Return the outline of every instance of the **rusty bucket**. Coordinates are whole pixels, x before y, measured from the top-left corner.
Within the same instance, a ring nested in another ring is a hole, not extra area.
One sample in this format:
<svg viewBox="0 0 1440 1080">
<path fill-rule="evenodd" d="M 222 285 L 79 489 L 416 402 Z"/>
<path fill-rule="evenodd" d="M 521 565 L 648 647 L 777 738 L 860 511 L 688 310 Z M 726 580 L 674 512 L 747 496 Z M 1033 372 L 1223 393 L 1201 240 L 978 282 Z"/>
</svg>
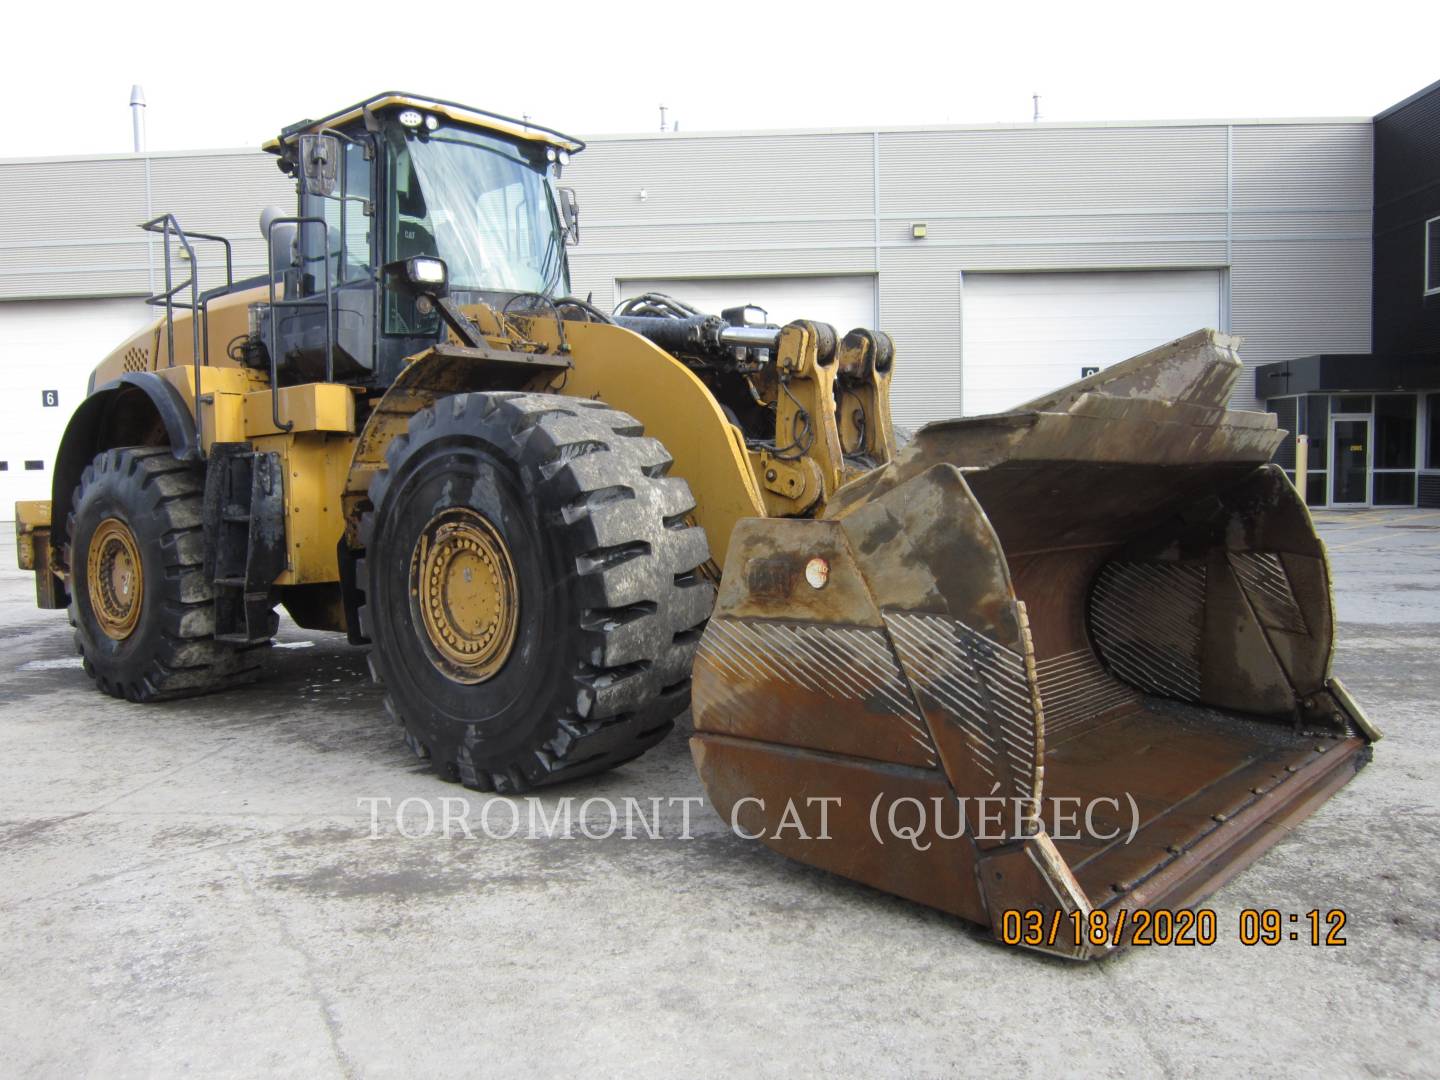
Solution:
<svg viewBox="0 0 1440 1080">
<path fill-rule="evenodd" d="M 1183 909 L 1230 879 L 1363 766 L 1378 735 L 1330 671 L 1335 624 L 1327 558 L 1301 498 L 1271 459 L 1283 436 L 1271 415 L 1225 408 L 1240 365 L 1232 337 L 1203 330 L 1006 413 L 928 425 L 894 463 L 842 489 L 819 520 L 751 519 L 737 526 L 694 670 L 692 751 L 711 803 L 738 830 L 788 856 L 991 927 L 1010 942 L 1016 926 L 1045 928 L 1016 942 L 1081 959 L 1124 947 L 1138 922 L 1119 914 Z"/>
</svg>

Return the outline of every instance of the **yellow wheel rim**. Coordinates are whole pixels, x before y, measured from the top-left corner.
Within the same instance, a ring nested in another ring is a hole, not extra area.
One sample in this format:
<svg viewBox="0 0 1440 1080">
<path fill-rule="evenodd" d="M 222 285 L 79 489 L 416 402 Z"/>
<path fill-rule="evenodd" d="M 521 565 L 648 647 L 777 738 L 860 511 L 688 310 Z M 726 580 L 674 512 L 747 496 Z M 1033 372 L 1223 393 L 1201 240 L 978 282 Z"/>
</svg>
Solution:
<svg viewBox="0 0 1440 1080">
<path fill-rule="evenodd" d="M 469 508 L 452 508 L 431 519 L 418 539 L 411 560 L 411 594 L 436 667 L 451 678 L 464 683 L 480 683 L 496 675 L 511 653 L 518 628 L 519 594 L 514 568 L 505 542 L 487 519 Z"/>
<path fill-rule="evenodd" d="M 92 610 L 100 629 L 112 640 L 123 641 L 134 632 L 141 614 L 144 587 L 143 568 L 137 543 L 128 525 L 116 518 L 107 518 L 97 527 L 89 546 L 87 558 L 87 581 Z"/>
</svg>

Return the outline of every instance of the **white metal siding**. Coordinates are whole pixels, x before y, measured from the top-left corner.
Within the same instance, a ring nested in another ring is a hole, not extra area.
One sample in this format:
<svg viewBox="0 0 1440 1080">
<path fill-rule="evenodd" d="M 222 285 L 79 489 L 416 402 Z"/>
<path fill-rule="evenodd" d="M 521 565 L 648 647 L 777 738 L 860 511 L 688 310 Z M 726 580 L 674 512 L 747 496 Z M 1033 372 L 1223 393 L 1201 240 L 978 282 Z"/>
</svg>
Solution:
<svg viewBox="0 0 1440 1080">
<path fill-rule="evenodd" d="M 896 356 L 891 385 L 892 413 L 896 423 L 910 429 L 937 417 L 960 416 L 960 274 L 956 271 L 936 268 L 927 253 L 912 247 L 882 251 L 880 282 L 881 323 L 896 341 Z"/>
<path fill-rule="evenodd" d="M 821 275 L 874 272 L 871 135 L 821 132 L 703 137 L 635 137 L 595 140 L 565 173 L 564 182 L 576 186 L 582 209 L 582 244 L 570 251 L 574 292 L 583 296 L 593 292 L 597 303 L 614 303 L 614 282 L 644 278 Z"/>
<path fill-rule="evenodd" d="M 1247 368 L 1234 397 L 1236 404 L 1253 408 L 1268 395 L 1266 387 L 1254 388 L 1253 369 L 1259 364 L 1320 353 L 1367 353 L 1371 349 L 1372 177 L 1373 134 L 1370 124 L 1278 124 L 1234 127 L 1234 232 L 1231 265 L 1231 324 L 1245 339 L 1240 351 Z"/>
<path fill-rule="evenodd" d="M 574 291 L 608 308 L 618 280 L 876 275 L 881 325 L 897 342 L 896 416 L 903 423 L 959 410 L 960 282 L 961 273 L 1229 269 L 1221 320 L 1243 337 L 1247 372 L 1233 400 L 1242 407 L 1256 406 L 1248 369 L 1259 363 L 1320 352 L 1367 352 L 1370 344 L 1371 125 L 1358 121 L 1066 125 L 609 137 L 595 139 L 565 172 L 581 196 L 583 243 L 571 251 Z M 147 288 L 144 237 L 133 227 L 144 215 L 144 159 L 121 155 L 107 158 L 0 162 L 0 298 L 139 294 Z M 189 228 L 218 229 L 237 240 L 238 274 L 257 272 L 263 255 L 255 219 L 264 205 L 293 203 L 292 184 L 258 151 L 151 156 L 150 169 L 154 210 L 174 209 Z M 926 222 L 927 239 L 911 239 L 911 223 Z"/>
<path fill-rule="evenodd" d="M 616 280 L 692 276 L 878 274 L 880 324 L 898 343 L 894 398 L 897 421 L 911 425 L 939 410 L 959 413 L 959 282 L 961 273 L 1228 269 L 1218 322 L 1244 336 L 1245 369 L 1233 401 L 1254 408 L 1251 369 L 1258 363 L 1316 352 L 1365 352 L 1369 347 L 1370 124 L 1339 121 L 953 129 L 710 137 L 699 135 L 597 140 L 571 169 L 585 208 L 585 240 L 572 254 L 576 290 L 609 304 Z M 910 237 L 915 221 L 928 225 L 924 241 Z"/>
<path fill-rule="evenodd" d="M 81 301 L 21 301 L 0 304 L 0 371 L 4 372 L 0 406 L 0 458 L 7 466 L 0 474 L 0 520 L 11 520 L 15 500 L 48 499 L 55 453 L 67 421 L 86 393 L 89 373 L 117 344 L 154 319 L 151 309 L 135 299 L 98 299 Z M 42 405 L 42 391 L 57 390 L 58 404 L 52 408 Z M 25 470 L 26 460 L 43 462 L 41 471 Z"/>
<path fill-rule="evenodd" d="M 145 157 L 126 156 L 0 162 L 0 299 L 141 295 L 149 290 L 152 257 L 157 281 L 163 281 L 162 248 L 137 227 L 147 217 Z M 258 228 L 259 213 L 268 205 L 295 207 L 294 183 L 277 170 L 274 156 L 258 152 L 232 151 L 219 153 L 157 154 L 148 158 L 152 216 L 172 211 L 187 230 L 221 234 L 234 241 L 237 279 L 263 272 L 264 251 Z M 220 283 L 223 265 L 217 244 L 197 244 L 204 286 Z"/>
<path fill-rule="evenodd" d="M 949 131 L 888 132 L 881 135 L 881 210 L 883 215 L 1005 213 L 1017 214 L 1158 211 L 1176 213 L 1225 207 L 1225 127 L 1218 125 L 1108 127 L 1053 127 L 1038 125 L 1032 128 Z"/>
<path fill-rule="evenodd" d="M 1005 274 L 966 274 L 963 281 L 963 408 L 967 416 L 1002 411 L 1079 379 L 1085 367 L 1103 368 L 1200 328 L 1217 326 L 1220 315 L 1220 272 L 1214 270 L 1117 273 Z M 939 411 L 931 419 L 945 418 Z"/>
<path fill-rule="evenodd" d="M 597 140 L 567 168 L 564 183 L 574 183 L 580 190 L 587 228 L 614 230 L 649 223 L 668 224 L 681 230 L 718 219 L 741 223 L 777 219 L 829 220 L 871 213 L 871 137 L 867 134 L 798 133 L 794 134 L 763 134 L 693 138 L 679 134 L 663 138 L 618 138 Z"/>
</svg>

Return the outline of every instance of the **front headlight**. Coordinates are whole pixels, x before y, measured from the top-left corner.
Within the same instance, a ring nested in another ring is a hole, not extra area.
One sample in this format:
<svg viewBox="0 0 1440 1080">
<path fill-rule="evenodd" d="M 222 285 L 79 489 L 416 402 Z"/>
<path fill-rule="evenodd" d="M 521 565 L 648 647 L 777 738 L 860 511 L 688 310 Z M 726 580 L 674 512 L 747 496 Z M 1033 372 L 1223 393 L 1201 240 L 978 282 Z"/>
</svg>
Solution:
<svg viewBox="0 0 1440 1080">
<path fill-rule="evenodd" d="M 429 286 L 433 292 L 433 287 L 443 287 L 447 280 L 447 268 L 445 262 L 439 258 L 419 256 L 408 259 L 406 265 L 406 275 L 411 285 L 418 287 Z"/>
</svg>

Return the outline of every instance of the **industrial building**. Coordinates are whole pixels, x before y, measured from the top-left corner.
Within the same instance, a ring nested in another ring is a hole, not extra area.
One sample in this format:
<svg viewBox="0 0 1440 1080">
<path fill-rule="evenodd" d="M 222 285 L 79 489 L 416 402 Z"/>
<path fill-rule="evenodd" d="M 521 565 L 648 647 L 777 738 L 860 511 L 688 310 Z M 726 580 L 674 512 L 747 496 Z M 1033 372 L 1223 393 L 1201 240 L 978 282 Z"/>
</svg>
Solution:
<svg viewBox="0 0 1440 1080">
<path fill-rule="evenodd" d="M 1440 506 L 1440 86 L 1438 82 L 1374 118 L 1374 201 L 1371 350 L 1356 354 L 1332 349 L 1264 365 L 1257 372 L 1257 391 L 1284 427 L 1308 440 L 1307 500 L 1313 505 Z M 1293 472 L 1296 448 L 1293 438 L 1281 450 L 1281 461 Z"/>
<path fill-rule="evenodd" d="M 1319 415 L 1320 397 L 1343 390 L 1322 424 L 1357 418 L 1360 391 L 1369 392 L 1364 483 L 1334 492 L 1326 478 L 1353 468 L 1319 463 L 1327 442 L 1310 435 L 1312 499 L 1337 503 L 1440 501 L 1440 468 L 1425 423 L 1440 383 L 1435 375 L 1437 289 L 1416 295 L 1417 327 L 1384 296 L 1440 271 L 1404 262 L 1419 246 L 1401 176 L 1411 165 L 1388 141 L 1419 113 L 1435 119 L 1436 87 L 1376 118 L 1013 125 L 633 135 L 593 138 L 564 174 L 580 193 L 583 241 L 571 253 L 575 291 L 603 308 L 639 291 L 666 290 L 710 310 L 753 301 L 779 322 L 806 315 L 847 328 L 878 324 L 897 341 L 894 414 L 901 425 L 1001 409 L 1204 325 L 1243 335 L 1246 367 L 1234 404 L 1274 409 L 1288 428 Z M 293 205 L 293 184 L 258 150 L 0 160 L 0 350 L 8 392 L 0 403 L 0 503 L 48 496 L 51 456 L 94 362 L 153 315 L 140 299 L 163 279 L 162 246 L 135 227 L 149 216 L 171 210 L 189 228 L 232 238 L 237 279 L 265 272 L 257 216 L 266 205 Z M 1390 377 L 1336 387 L 1325 384 L 1339 357 L 1363 369 L 1392 361 L 1406 366 L 1413 456 L 1379 451 L 1378 435 L 1394 439 Z M 218 258 L 202 249 L 202 281 L 219 281 Z M 1432 142 L 1428 217 L 1438 217 Z"/>
</svg>

